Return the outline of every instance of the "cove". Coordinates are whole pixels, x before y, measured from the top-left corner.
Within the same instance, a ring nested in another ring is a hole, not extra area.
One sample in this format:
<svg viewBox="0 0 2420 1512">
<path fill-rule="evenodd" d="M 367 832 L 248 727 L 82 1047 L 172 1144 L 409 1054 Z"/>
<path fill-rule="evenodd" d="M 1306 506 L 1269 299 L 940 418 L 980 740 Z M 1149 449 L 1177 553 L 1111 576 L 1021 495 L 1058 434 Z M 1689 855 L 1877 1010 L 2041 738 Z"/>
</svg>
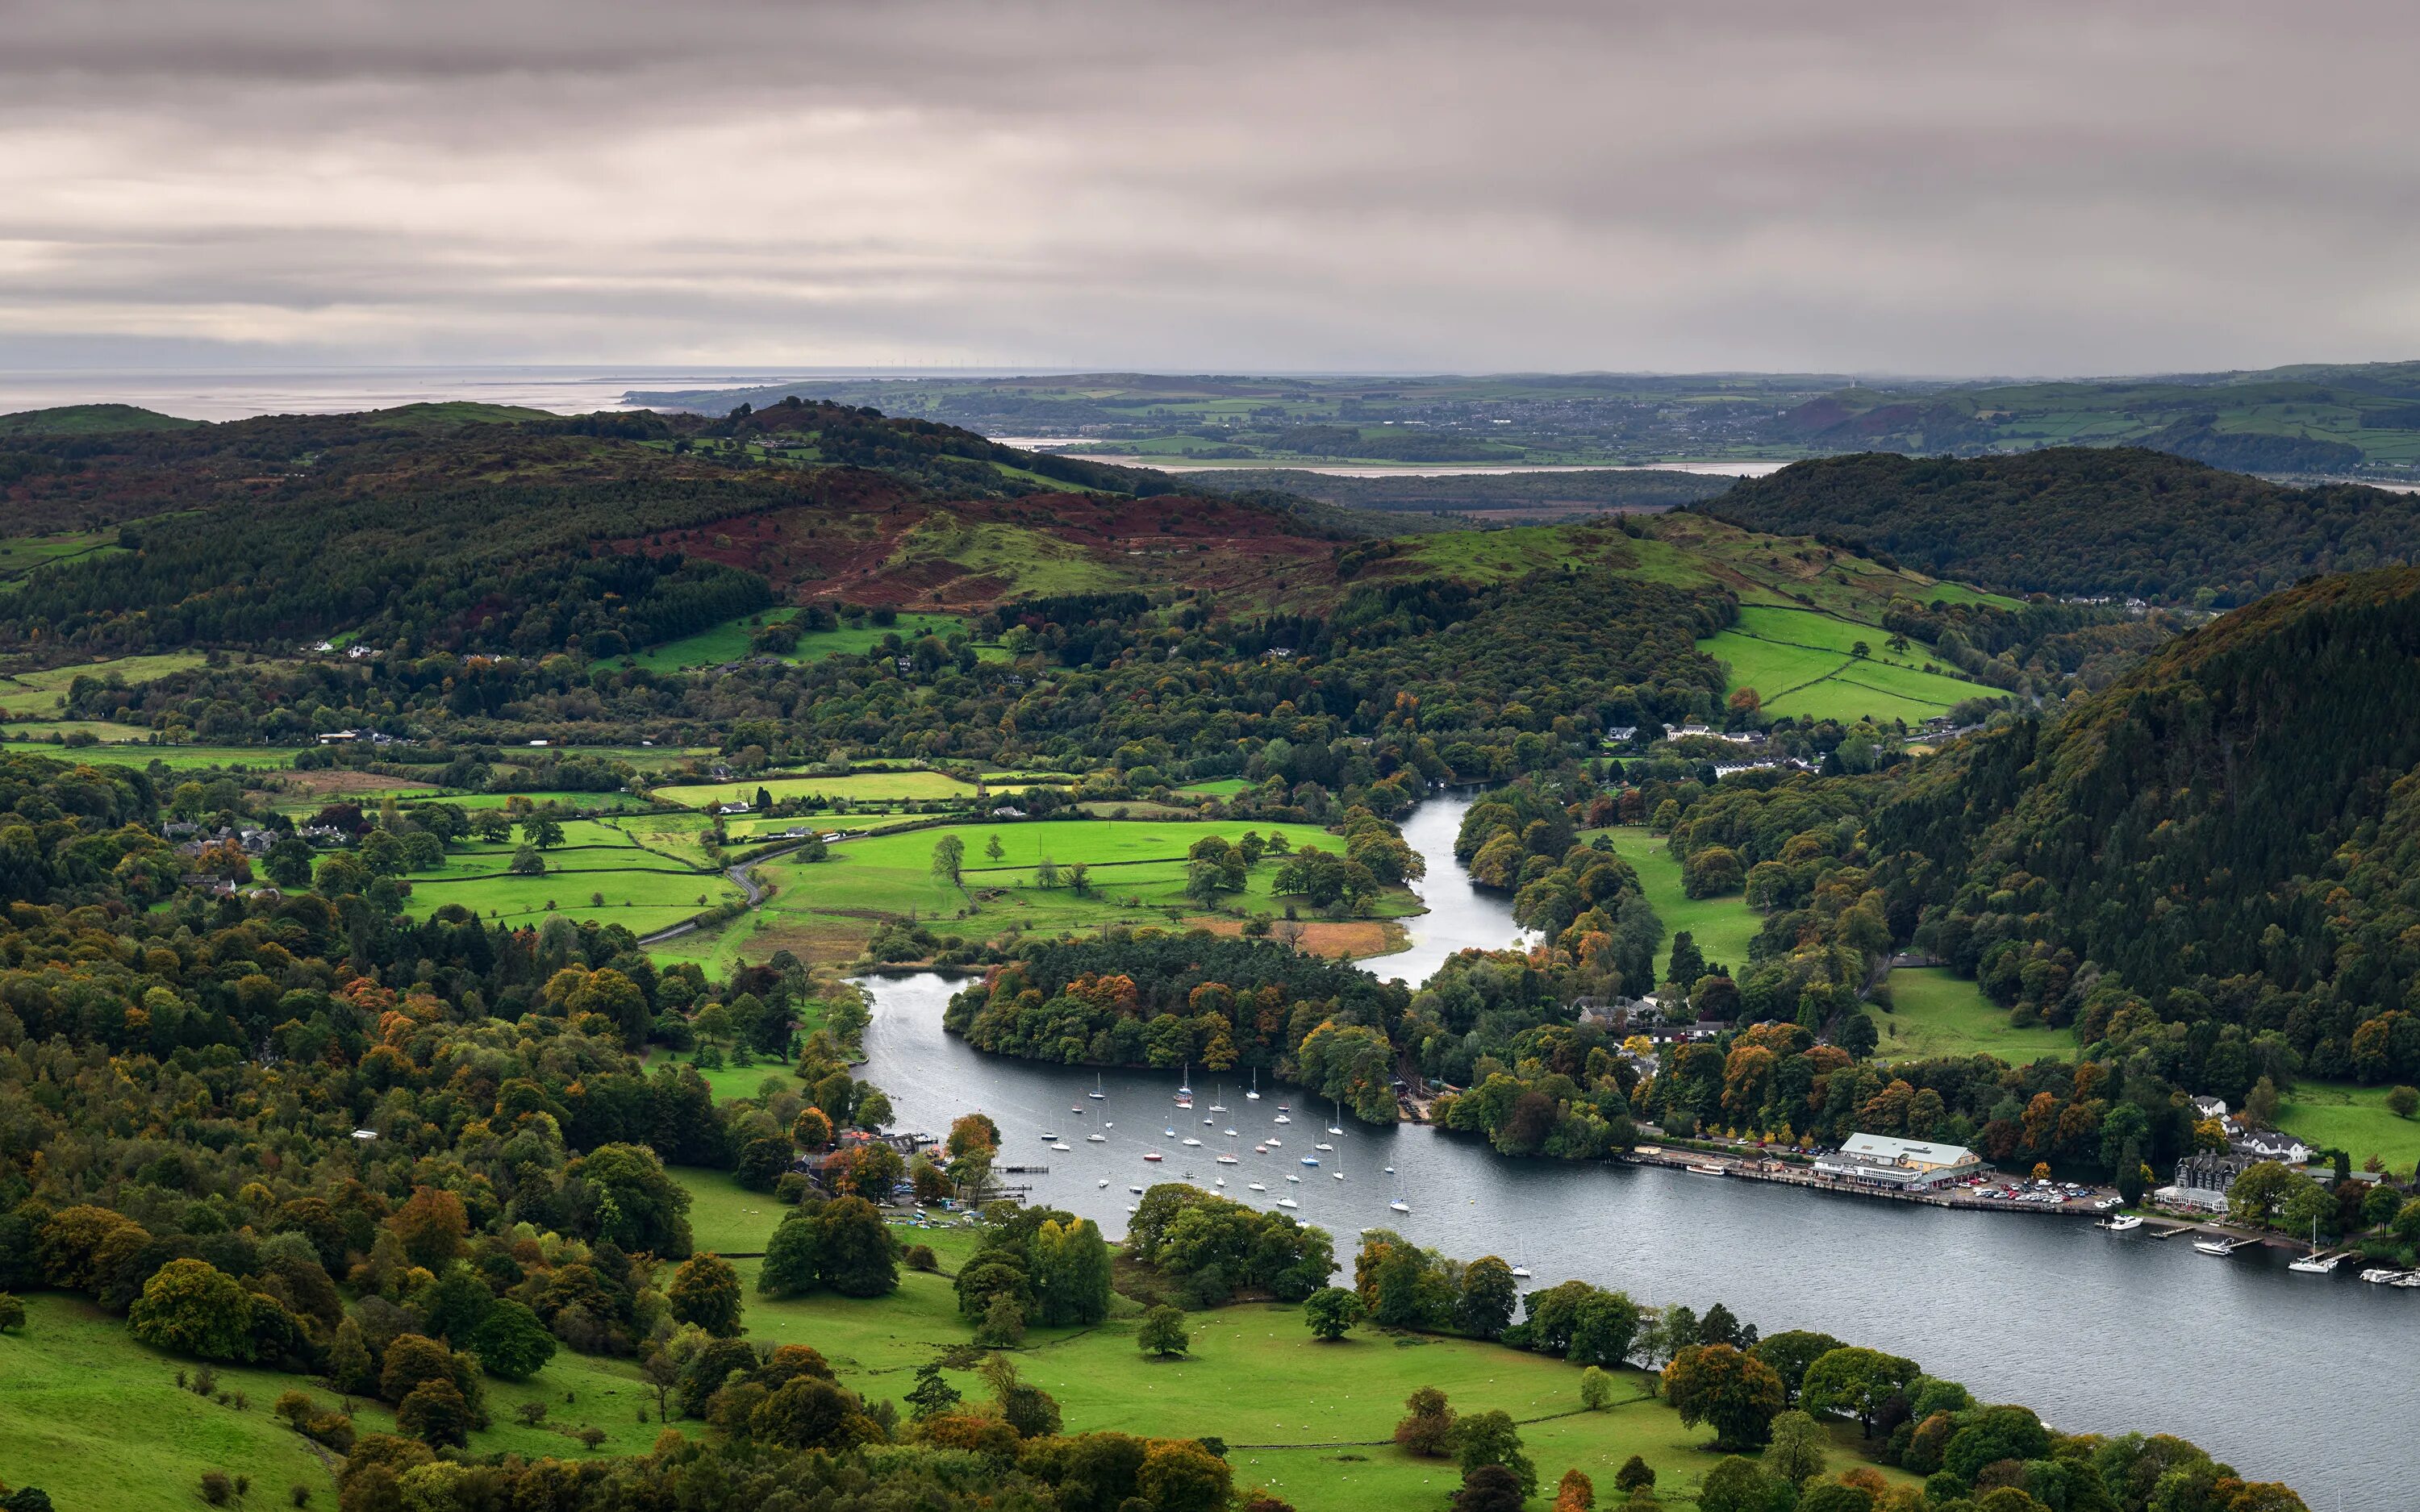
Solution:
<svg viewBox="0 0 2420 1512">
<path fill-rule="evenodd" d="M 2228 1259 L 2051 1215 L 1962 1212 L 1648 1168 L 1508 1160 L 1477 1140 L 1417 1125 L 1326 1133 L 1332 1110 L 1264 1078 L 1258 1102 L 1196 1070 L 1192 1111 L 1175 1108 L 1173 1072 L 1103 1072 L 1104 1100 L 1089 1100 L 1094 1071 L 985 1056 L 940 1028 L 954 980 L 923 973 L 866 979 L 875 1002 L 864 1074 L 891 1096 L 898 1128 L 941 1132 L 953 1117 L 980 1108 L 1001 1126 L 1001 1165 L 1046 1165 L 1048 1174 L 1002 1177 L 1033 1200 L 1093 1217 L 1112 1237 L 1123 1233 L 1132 1187 L 1185 1179 L 1261 1208 L 1292 1194 L 1300 1221 L 1327 1229 L 1346 1265 L 1362 1227 L 1388 1227 L 1458 1258 L 1494 1253 L 1534 1273 L 1525 1289 L 1575 1278 L 1625 1289 L 1646 1304 L 1726 1304 L 1765 1332 L 1805 1327 L 1909 1356 L 1989 1400 L 2024 1402 L 2063 1431 L 2178 1433 L 2252 1478 L 2288 1481 L 2314 1506 L 2385 1512 L 2407 1505 L 2420 1296 L 2336 1275 L 2293 1275 L 2281 1250 L 2247 1250 Z M 1505 900 L 1472 887 L 1450 852 L 1466 796 L 1427 801 L 1403 828 L 1429 866 L 1410 949 L 1366 963 L 1380 975 L 1422 980 L 1454 949 L 1511 945 L 1519 935 Z"/>
</svg>

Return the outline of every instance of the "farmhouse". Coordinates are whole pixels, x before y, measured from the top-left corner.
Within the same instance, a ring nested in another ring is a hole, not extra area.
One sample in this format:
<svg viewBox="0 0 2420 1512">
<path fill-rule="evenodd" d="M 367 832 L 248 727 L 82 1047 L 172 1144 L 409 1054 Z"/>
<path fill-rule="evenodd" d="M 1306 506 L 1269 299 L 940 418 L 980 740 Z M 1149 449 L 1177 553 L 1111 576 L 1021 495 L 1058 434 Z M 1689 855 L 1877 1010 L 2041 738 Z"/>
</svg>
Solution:
<svg viewBox="0 0 2420 1512">
<path fill-rule="evenodd" d="M 1853 1135 L 1838 1150 L 1820 1155 L 1814 1163 L 1817 1173 L 1837 1180 L 1916 1191 L 1962 1180 L 1980 1172 L 1982 1163 L 1977 1154 L 1963 1147 L 1860 1133 Z"/>
</svg>

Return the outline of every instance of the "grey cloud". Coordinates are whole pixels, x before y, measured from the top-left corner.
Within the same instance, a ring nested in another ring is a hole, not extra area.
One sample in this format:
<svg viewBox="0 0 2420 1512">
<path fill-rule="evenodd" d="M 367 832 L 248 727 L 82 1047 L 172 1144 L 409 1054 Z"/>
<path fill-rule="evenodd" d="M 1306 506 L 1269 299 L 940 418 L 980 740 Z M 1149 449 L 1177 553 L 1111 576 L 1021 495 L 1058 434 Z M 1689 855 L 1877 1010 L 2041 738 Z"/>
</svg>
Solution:
<svg viewBox="0 0 2420 1512">
<path fill-rule="evenodd" d="M 1171 367 L 1762 368 L 2081 373 L 2411 355 L 2420 345 L 2420 281 L 2408 257 L 2420 188 L 2407 66 L 2420 17 L 2402 6 L 2084 6 L 1525 5 L 522 3 L 0 3 L 0 363 L 89 339 L 112 355 L 152 338 L 185 362 L 194 341 L 347 359 L 712 360 L 804 364 L 907 359 Z"/>
</svg>

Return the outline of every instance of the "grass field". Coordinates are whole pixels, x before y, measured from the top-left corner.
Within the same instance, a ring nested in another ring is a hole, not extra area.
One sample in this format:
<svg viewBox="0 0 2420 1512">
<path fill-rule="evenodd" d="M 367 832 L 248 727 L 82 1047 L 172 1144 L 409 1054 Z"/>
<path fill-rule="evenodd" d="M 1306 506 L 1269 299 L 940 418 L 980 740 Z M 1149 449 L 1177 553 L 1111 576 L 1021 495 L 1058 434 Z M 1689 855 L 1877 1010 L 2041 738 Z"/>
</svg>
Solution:
<svg viewBox="0 0 2420 1512">
<path fill-rule="evenodd" d="M 38 718 L 61 712 L 67 691 L 77 678 L 87 676 L 104 679 L 116 676 L 131 687 L 203 665 L 204 656 L 197 652 L 174 652 L 79 664 L 0 676 L 0 712 L 18 718 Z"/>
<path fill-rule="evenodd" d="M 642 666 L 661 671 L 717 665 L 749 658 L 751 636 L 763 625 L 784 623 L 798 611 L 779 609 L 726 622 L 703 632 L 601 664 L 609 666 Z M 863 655 L 894 632 L 906 642 L 927 634 L 946 637 L 964 628 L 964 621 L 953 615 L 901 612 L 894 625 L 881 626 L 869 623 L 802 633 L 796 650 L 782 658 L 794 663 L 813 661 L 833 654 Z"/>
<path fill-rule="evenodd" d="M 1599 832 L 1608 836 L 1617 853 L 1637 871 L 1646 896 L 1668 930 L 1656 962 L 1659 972 L 1665 967 L 1670 938 L 1681 930 L 1690 932 L 1701 954 L 1730 968 L 1736 977 L 1748 963 L 1748 945 L 1761 929 L 1762 920 L 1738 894 L 1708 899 L 1689 899 L 1683 888 L 1680 861 L 1670 854 L 1665 838 L 1636 825 L 1584 832 L 1583 838 L 1592 840 Z"/>
<path fill-rule="evenodd" d="M 904 800 L 975 799 L 978 788 L 937 771 L 899 770 L 895 771 L 856 771 L 842 777 L 773 777 L 701 784 L 668 785 L 651 790 L 657 799 L 697 809 L 736 801 L 753 802 L 760 788 L 779 801 L 810 795 L 876 804 Z M 1013 779 L 997 785 L 986 780 L 983 790 L 987 795 L 1005 798 L 1036 784 L 1030 780 Z"/>
<path fill-rule="evenodd" d="M 1889 973 L 1888 983 L 1894 1008 L 1874 1013 L 1882 1035 L 1875 1056 L 1879 1060 L 1905 1060 L 1988 1054 L 2016 1066 L 2047 1057 L 2073 1058 L 2078 1049 L 2072 1030 L 2043 1026 L 2023 1029 L 2010 1026 L 2008 1011 L 1992 1002 L 1974 980 L 1958 977 L 1947 967 L 1901 967 Z"/>
<path fill-rule="evenodd" d="M 135 1341 L 126 1324 L 76 1297 L 49 1293 L 24 1296 L 30 1320 L 24 1332 L 0 1335 L 0 1476 L 11 1486 L 40 1486 L 63 1512 L 108 1507 L 113 1512 L 187 1512 L 203 1504 L 196 1489 L 201 1473 L 211 1469 L 251 1477 L 251 1506 L 287 1505 L 290 1486 L 309 1486 L 314 1506 L 335 1505 L 334 1476 L 306 1443 L 270 1412 L 276 1396 L 287 1389 L 310 1389 L 325 1406 L 336 1406 L 336 1395 L 303 1378 L 247 1367 L 219 1367 L 219 1391 L 250 1398 L 241 1410 L 176 1387 L 176 1372 L 195 1365 Z M 487 1381 L 491 1428 L 473 1435 L 472 1451 L 579 1458 L 593 1457 L 563 1430 L 591 1424 L 609 1435 L 593 1458 L 644 1453 L 661 1428 L 636 1421 L 640 1400 L 652 1400 L 628 1363 L 582 1356 L 566 1350 L 529 1382 Z M 356 1397 L 356 1428 L 363 1432 L 394 1432 L 392 1412 Z M 518 1404 L 540 1399 L 551 1403 L 549 1427 L 527 1427 L 513 1413 Z"/>
<path fill-rule="evenodd" d="M 2379 1155 L 2397 1175 L 2406 1174 L 2420 1158 L 2420 1119 L 2397 1118 L 2383 1103 L 2388 1088 L 2306 1080 L 2296 1084 L 2280 1103 L 2276 1121 L 2278 1129 L 2319 1147 L 2348 1150 L 2357 1167 L 2370 1155 Z"/>
<path fill-rule="evenodd" d="M 1699 649 L 1730 665 L 1730 687 L 1756 688 L 1767 714 L 1803 717 L 1905 719 L 1912 724 L 1944 712 L 1962 699 L 1989 695 L 1993 690 L 1953 676 L 1923 671 L 1930 658 L 1920 647 L 1894 653 L 1885 634 L 1873 626 L 1806 610 L 1751 604 L 1742 607 L 1738 624 L 1697 643 Z M 1854 647 L 1863 641 L 1869 656 L 1856 657 Z"/>
<path fill-rule="evenodd" d="M 1181 794 L 1225 797 L 1255 788 L 1259 785 L 1242 778 L 1222 778 L 1187 783 L 1173 791 Z"/>
<path fill-rule="evenodd" d="M 107 745 L 70 748 L 38 743 L 26 747 L 32 753 L 71 763 L 147 767 L 155 763 L 176 771 L 225 769 L 277 770 L 290 767 L 298 748 L 153 745 L 143 744 Z M 73 722 L 37 727 L 46 731 L 54 727 L 63 731 L 81 727 Z M 24 732 L 25 726 L 12 725 L 7 728 L 11 734 Z M 96 723 L 81 726 L 98 731 L 105 727 Z"/>
<path fill-rule="evenodd" d="M 565 844 L 543 853 L 549 872 L 535 877 L 503 874 L 519 844 L 518 837 L 500 844 L 475 843 L 450 849 L 442 869 L 411 874 L 407 911 L 417 916 L 454 903 L 496 922 L 531 922 L 550 914 L 622 924 L 640 935 L 677 923 L 709 906 L 738 899 L 741 891 L 721 872 L 688 870 L 681 860 L 645 848 L 628 832 L 597 819 L 575 819 L 565 822 Z"/>
<path fill-rule="evenodd" d="M 113 530 L 102 532 L 75 532 L 0 540 L 0 579 L 15 579 L 39 567 L 95 555 L 116 554 L 124 548 L 117 546 L 118 531 Z M 0 581 L 0 593 L 12 584 Z"/>
<path fill-rule="evenodd" d="M 1251 1304 L 1189 1315 L 1193 1352 L 1185 1360 L 1154 1363 L 1137 1350 L 1133 1319 L 1116 1319 L 1089 1329 L 1035 1329 L 1015 1356 L 1022 1376 L 1060 1399 L 1069 1433 L 1107 1428 L 1140 1434 L 1217 1434 L 1228 1442 L 1239 1489 L 1267 1486 L 1304 1512 L 1399 1512 L 1407 1507 L 1439 1507 L 1460 1480 L 1450 1462 L 1414 1458 L 1388 1443 L 1405 1397 L 1419 1386 L 1435 1385 L 1464 1412 L 1500 1407 L 1521 1421 L 1524 1446 L 1549 1489 L 1568 1468 L 1580 1467 L 1607 1493 L 1614 1471 L 1634 1452 L 1656 1469 L 1662 1503 L 1683 1507 L 1716 1457 L 1700 1447 L 1710 1433 L 1685 1427 L 1662 1401 L 1648 1399 L 1638 1372 L 1620 1371 L 1616 1408 L 1591 1414 L 1579 1408 L 1579 1370 L 1567 1363 L 1467 1339 L 1386 1335 L 1364 1327 L 1336 1345 L 1311 1340 L 1295 1307 Z M 752 1290 L 756 1260 L 734 1261 L 751 1285 L 744 1318 L 750 1337 L 815 1346 L 853 1388 L 877 1398 L 903 1399 L 918 1366 L 970 1334 L 945 1276 L 907 1273 L 893 1297 L 864 1302 L 825 1295 L 769 1303 Z M 698 1246 L 761 1251 L 781 1211 L 769 1198 L 741 1190 L 721 1172 L 676 1171 L 694 1199 L 690 1218 Z M 932 1243 L 947 1267 L 965 1255 L 972 1236 L 948 1228 L 902 1236 Z M 984 1389 L 972 1373 L 949 1372 L 953 1384 L 976 1398 Z M 1854 1462 L 1838 1453 L 1834 1471 Z"/>
<path fill-rule="evenodd" d="M 775 857 L 752 873 L 776 889 L 768 903 L 740 920 L 666 942 L 654 952 L 663 959 L 693 961 L 712 972 L 726 973 L 737 961 L 760 962 L 778 949 L 789 949 L 805 962 L 854 960 L 882 919 L 912 917 L 929 921 L 938 933 L 989 939 L 1015 928 L 1054 933 L 1118 922 L 1171 926 L 1201 911 L 1183 892 L 1188 847 L 1209 834 L 1233 841 L 1249 829 L 1336 853 L 1341 838 L 1311 826 L 1130 819 L 939 825 L 849 840 L 833 846 L 823 862 Z M 1249 873 L 1247 892 L 1221 896 L 1221 907 L 1275 917 L 1285 905 L 1269 891 L 1279 866 L 1265 859 Z M 1046 856 L 1062 870 L 1080 860 L 1092 868 L 1090 894 L 1039 887 L 1035 870 Z M 963 891 L 933 875 L 932 850 L 944 835 L 955 835 L 965 846 Z M 1416 913 L 1420 905 L 1406 890 L 1376 899 L 1371 911 L 1383 919 Z M 996 836 L 1003 853 L 996 862 L 986 853 Z"/>
</svg>

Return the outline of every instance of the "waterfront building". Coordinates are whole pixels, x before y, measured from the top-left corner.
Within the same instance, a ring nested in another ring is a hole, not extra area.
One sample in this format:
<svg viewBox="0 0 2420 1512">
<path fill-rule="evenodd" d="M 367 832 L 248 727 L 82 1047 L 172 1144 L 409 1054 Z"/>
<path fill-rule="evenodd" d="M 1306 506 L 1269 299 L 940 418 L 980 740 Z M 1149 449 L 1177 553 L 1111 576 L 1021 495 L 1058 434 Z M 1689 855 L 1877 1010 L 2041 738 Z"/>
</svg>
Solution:
<svg viewBox="0 0 2420 1512">
<path fill-rule="evenodd" d="M 1981 1172 L 1981 1157 L 1964 1147 L 1862 1133 L 1852 1135 L 1838 1149 L 1816 1157 L 1815 1171 L 1831 1179 L 1908 1190 L 1921 1190 L 1962 1181 Z"/>
</svg>

